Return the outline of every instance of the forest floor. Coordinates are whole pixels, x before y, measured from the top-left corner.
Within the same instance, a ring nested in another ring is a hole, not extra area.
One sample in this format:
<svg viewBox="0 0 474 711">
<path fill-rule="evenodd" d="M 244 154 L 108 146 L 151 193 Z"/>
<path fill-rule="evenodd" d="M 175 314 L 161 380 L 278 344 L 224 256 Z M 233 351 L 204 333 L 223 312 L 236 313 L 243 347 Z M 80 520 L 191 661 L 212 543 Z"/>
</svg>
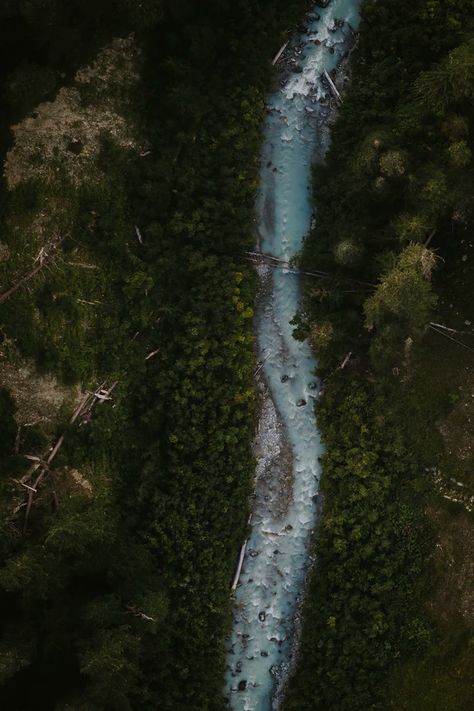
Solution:
<svg viewBox="0 0 474 711">
<path fill-rule="evenodd" d="M 432 624 L 432 637 L 426 649 L 397 668 L 392 678 L 391 707 L 400 711 L 451 711 L 470 708 L 474 692 L 474 647 L 473 640 L 474 618 L 474 443 L 473 434 L 474 412 L 474 350 L 474 316 L 472 308 L 474 301 L 474 260 L 469 240 L 458 240 L 452 249 L 442 273 L 441 297 L 437 318 L 439 322 L 459 332 L 428 333 L 414 356 L 415 373 L 411 382 L 409 398 L 414 409 L 418 414 L 417 432 L 420 446 L 431 449 L 430 458 L 439 463 L 434 474 L 435 483 L 426 512 L 435 532 L 435 545 L 422 582 L 425 593 L 425 613 Z"/>
</svg>

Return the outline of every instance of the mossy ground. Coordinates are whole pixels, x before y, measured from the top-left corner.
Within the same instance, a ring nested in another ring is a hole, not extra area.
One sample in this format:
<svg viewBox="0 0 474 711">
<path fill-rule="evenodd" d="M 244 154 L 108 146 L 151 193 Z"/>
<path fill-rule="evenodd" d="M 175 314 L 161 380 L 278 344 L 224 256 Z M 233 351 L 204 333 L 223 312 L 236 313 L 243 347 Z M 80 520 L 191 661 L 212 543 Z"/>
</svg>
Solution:
<svg viewBox="0 0 474 711">
<path fill-rule="evenodd" d="M 474 352 L 468 349 L 474 348 L 474 304 L 474 255 L 470 246 L 471 233 L 466 230 L 463 244 L 460 239 L 449 244 L 445 268 L 439 277 L 441 298 L 435 321 L 454 329 L 460 333 L 445 332 L 446 337 L 430 330 L 413 353 L 412 375 L 404 388 L 413 435 L 413 445 L 425 449 L 427 460 L 436 464 L 431 492 L 426 499 L 426 512 L 435 536 L 435 545 L 420 585 L 423 600 L 421 612 L 429 622 L 432 632 L 430 644 L 397 666 L 391 677 L 390 708 L 402 711 L 463 711 L 474 706 L 474 491 Z M 454 338 L 461 343 L 452 342 L 447 336 Z"/>
</svg>

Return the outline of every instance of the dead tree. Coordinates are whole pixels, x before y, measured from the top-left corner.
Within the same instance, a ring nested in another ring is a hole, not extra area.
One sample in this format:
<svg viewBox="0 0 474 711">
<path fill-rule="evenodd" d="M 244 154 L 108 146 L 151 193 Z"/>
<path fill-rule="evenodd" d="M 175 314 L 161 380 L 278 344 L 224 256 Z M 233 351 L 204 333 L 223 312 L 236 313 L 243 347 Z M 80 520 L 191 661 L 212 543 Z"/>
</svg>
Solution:
<svg viewBox="0 0 474 711">
<path fill-rule="evenodd" d="M 53 461 L 63 444 L 65 439 L 65 432 L 58 439 L 54 445 L 46 458 L 33 455 L 28 455 L 25 457 L 34 463 L 28 471 L 17 483 L 27 489 L 27 494 L 26 509 L 23 528 L 23 532 L 26 532 L 29 518 L 35 495 L 36 494 L 46 475 L 51 469 L 51 465 Z M 79 418 L 89 414 L 95 404 L 105 402 L 111 400 L 111 394 L 119 382 L 115 380 L 109 387 L 105 387 L 105 383 L 103 383 L 93 392 L 87 392 L 73 413 L 69 421 L 69 425 L 74 424 Z M 27 483 L 36 472 L 38 473 L 33 485 Z"/>
</svg>

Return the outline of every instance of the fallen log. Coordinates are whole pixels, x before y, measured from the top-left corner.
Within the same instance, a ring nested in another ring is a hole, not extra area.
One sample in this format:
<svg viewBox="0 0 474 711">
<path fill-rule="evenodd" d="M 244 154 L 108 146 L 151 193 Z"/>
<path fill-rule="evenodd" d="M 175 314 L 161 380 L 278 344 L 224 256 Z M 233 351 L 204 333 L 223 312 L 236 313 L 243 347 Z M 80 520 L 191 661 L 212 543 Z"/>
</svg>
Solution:
<svg viewBox="0 0 474 711">
<path fill-rule="evenodd" d="M 27 484 L 22 482 L 21 480 L 13 479 L 14 482 L 22 486 L 27 489 L 32 491 L 37 494 L 37 490 Z"/>
<path fill-rule="evenodd" d="M 286 42 L 280 49 L 277 53 L 272 61 L 272 66 L 275 66 L 283 54 L 286 49 L 288 45 L 288 42 Z"/>
<path fill-rule="evenodd" d="M 246 550 L 248 544 L 248 540 L 247 538 L 241 548 L 239 558 L 237 569 L 231 587 L 231 591 L 235 591 L 239 582 L 240 576 L 244 561 Z M 252 518 L 252 514 L 250 514 L 248 521 L 248 525 L 250 525 Z"/>
<path fill-rule="evenodd" d="M 130 613 L 147 621 L 153 622 L 157 622 L 155 618 L 144 613 L 131 606 L 126 607 Z"/>
<path fill-rule="evenodd" d="M 69 423 L 73 424 L 82 411 L 86 406 L 89 401 L 90 397 L 90 393 L 86 393 L 86 394 L 83 398 L 71 417 Z"/>
<path fill-rule="evenodd" d="M 89 264 L 81 262 L 77 262 L 69 261 L 66 263 L 71 266 L 74 266 L 87 269 L 92 269 L 94 270 L 99 269 L 99 266 L 94 264 Z"/>
<path fill-rule="evenodd" d="M 52 450 L 47 460 L 47 464 L 49 465 L 55 457 L 62 445 L 64 441 L 65 436 L 63 433 L 59 438 Z"/>
<path fill-rule="evenodd" d="M 248 542 L 248 538 L 242 546 L 240 552 L 238 566 L 234 578 L 231 588 L 232 592 L 236 590 L 240 577 L 241 572 L 243 565 L 246 550 Z"/>
<path fill-rule="evenodd" d="M 266 253 L 249 251 L 245 253 L 256 258 L 261 259 L 269 259 L 269 260 L 285 264 L 288 264 L 287 260 L 286 260 L 282 258 L 278 258 L 268 254 Z"/>
<path fill-rule="evenodd" d="M 340 368 L 341 370 L 345 368 L 352 356 L 352 352 L 349 352 L 344 359 L 340 366 Z"/>
<path fill-rule="evenodd" d="M 152 351 L 145 357 L 145 361 L 147 361 L 149 360 L 158 354 L 160 350 L 160 348 L 156 348 L 158 349 Z"/>
<path fill-rule="evenodd" d="M 135 232 L 138 240 L 141 245 L 143 245 L 143 239 L 142 234 L 138 226 L 135 225 Z"/>
<path fill-rule="evenodd" d="M 254 377 L 256 377 L 263 367 L 266 361 L 271 357 L 272 353 L 271 351 L 258 366 L 255 370 L 253 374 Z"/>
<path fill-rule="evenodd" d="M 439 324 L 435 322 L 430 322 L 429 326 L 433 327 L 437 327 L 446 331 L 453 333 L 464 333 L 454 329 L 450 328 L 442 324 Z"/>
<path fill-rule="evenodd" d="M 334 82 L 331 77 L 327 71 L 328 70 L 324 70 L 324 75 L 336 99 L 340 101 L 342 104 L 342 98 Z"/>
<path fill-rule="evenodd" d="M 453 337 L 439 328 L 430 323 L 429 328 L 440 335 L 441 335 L 453 342 L 470 351 L 474 353 L 474 348 Z"/>
</svg>

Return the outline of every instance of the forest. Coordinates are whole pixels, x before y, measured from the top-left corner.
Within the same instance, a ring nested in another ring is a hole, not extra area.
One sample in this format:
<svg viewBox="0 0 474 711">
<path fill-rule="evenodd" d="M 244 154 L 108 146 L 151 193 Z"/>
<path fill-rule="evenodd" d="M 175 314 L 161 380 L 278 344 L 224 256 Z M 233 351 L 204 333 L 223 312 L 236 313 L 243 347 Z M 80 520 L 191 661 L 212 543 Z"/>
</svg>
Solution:
<svg viewBox="0 0 474 711">
<path fill-rule="evenodd" d="M 265 96 L 273 79 L 272 56 L 299 19 L 307 3 L 209 0 L 205 2 L 27 0 L 3 3 L 0 11 L 2 110 L 1 142 L 5 171 L 1 192 L 0 286 L 1 432 L 0 706 L 13 711 L 117 711 L 129 709 L 223 709 L 224 639 L 231 621 L 230 583 L 247 523 L 254 464 L 249 444 L 254 431 L 252 308 L 255 276 L 240 255 L 253 244 L 253 214 Z"/>
<path fill-rule="evenodd" d="M 303 0 L 2 0 L 0 7 L 0 150 L 3 165 L 0 199 L 0 707 L 11 711 L 224 711 L 225 644 L 232 620 L 230 586 L 241 544 L 247 533 L 255 464 L 251 448 L 258 408 L 254 384 L 256 362 L 252 321 L 257 277 L 242 255 L 255 244 L 255 204 L 266 97 L 279 78 L 270 61 L 314 3 Z M 366 0 L 327 160 L 313 169 L 315 223 L 298 261 L 307 270 L 326 270 L 330 278 L 304 282 L 304 304 L 293 320 L 295 338 L 308 339 L 316 352 L 324 394 L 315 406 L 323 443 L 322 516 L 314 537 L 315 563 L 304 599 L 301 646 L 284 705 L 285 711 L 461 711 L 473 707 L 472 517 L 473 299 L 474 2 L 470 0 Z"/>
<path fill-rule="evenodd" d="M 472 328 L 472 278 L 474 35 L 473 2 L 367 1 L 362 5 L 362 24 L 351 68 L 350 81 L 332 133 L 332 144 L 326 163 L 315 168 L 313 184 L 317 221 L 300 257 L 305 269 L 326 269 L 332 277 L 305 285 L 305 305 L 294 321 L 296 338 L 309 338 L 317 353 L 325 391 L 316 413 L 326 449 L 323 461 L 323 513 L 315 543 L 316 564 L 305 602 L 300 662 L 290 684 L 285 709 L 459 711 L 473 706 L 472 587 L 472 451 L 471 409 L 474 335 Z"/>
</svg>

